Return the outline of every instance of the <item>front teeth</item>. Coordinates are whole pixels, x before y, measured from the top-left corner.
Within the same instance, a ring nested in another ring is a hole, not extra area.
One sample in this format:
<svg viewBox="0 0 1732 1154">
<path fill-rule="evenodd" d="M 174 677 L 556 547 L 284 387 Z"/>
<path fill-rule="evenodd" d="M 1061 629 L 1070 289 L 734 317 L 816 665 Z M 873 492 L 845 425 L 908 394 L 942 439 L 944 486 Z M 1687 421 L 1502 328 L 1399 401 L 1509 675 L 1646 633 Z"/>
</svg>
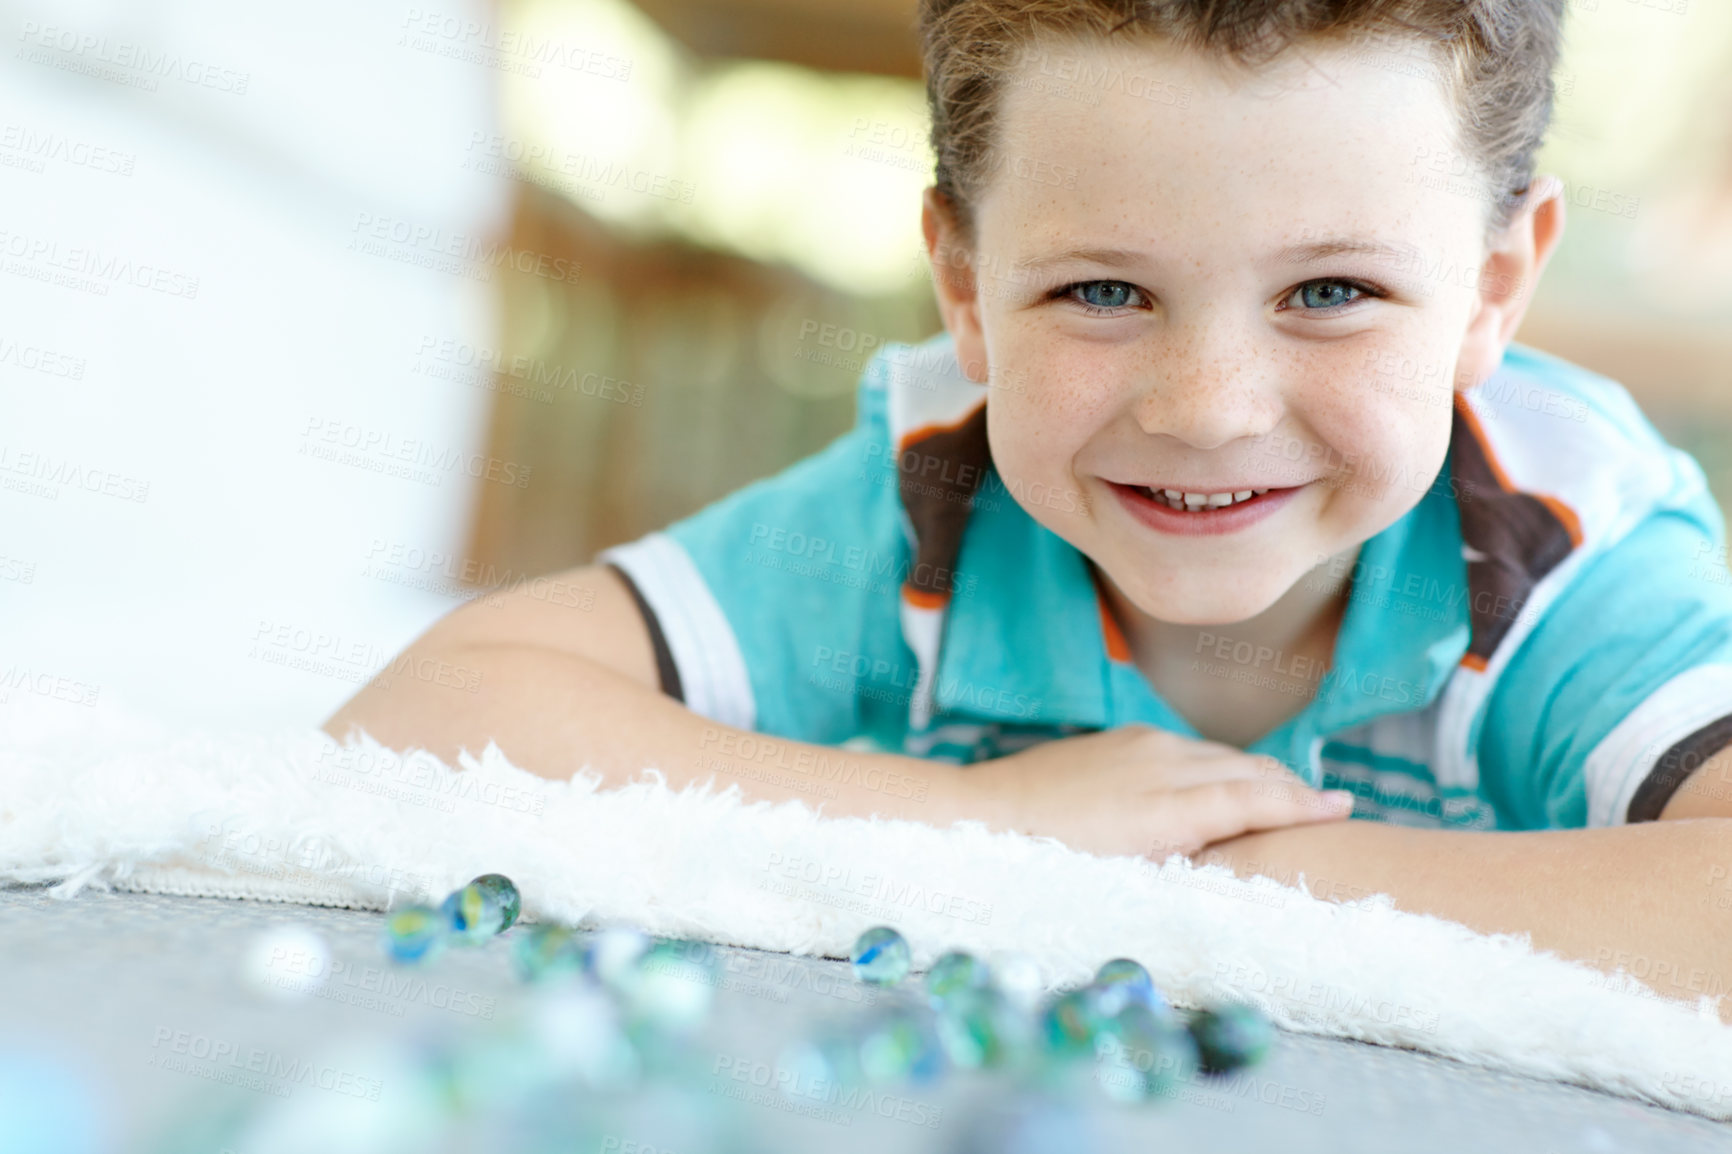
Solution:
<svg viewBox="0 0 1732 1154">
<path fill-rule="evenodd" d="M 1266 493 L 1268 489 L 1258 489 L 1217 493 L 1195 493 L 1169 489 L 1157 490 L 1145 490 L 1155 500 L 1182 511 L 1195 511 L 1222 508 Z"/>
</svg>

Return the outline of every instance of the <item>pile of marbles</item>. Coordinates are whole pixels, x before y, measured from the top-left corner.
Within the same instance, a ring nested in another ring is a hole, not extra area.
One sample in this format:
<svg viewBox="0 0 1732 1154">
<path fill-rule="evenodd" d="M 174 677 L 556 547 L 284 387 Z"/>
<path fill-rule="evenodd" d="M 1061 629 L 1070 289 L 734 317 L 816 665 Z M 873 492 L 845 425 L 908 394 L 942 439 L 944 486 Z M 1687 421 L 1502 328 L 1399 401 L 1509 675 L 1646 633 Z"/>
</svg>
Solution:
<svg viewBox="0 0 1732 1154">
<path fill-rule="evenodd" d="M 450 946 L 485 944 L 504 934 L 514 967 L 528 987 L 523 1003 L 495 1022 L 427 1023 L 432 1029 L 338 1043 L 328 1062 L 367 1073 L 386 1089 L 375 1102 L 332 1094 L 244 1095 L 177 1116 L 157 1154 L 202 1154 L 225 1147 L 257 1154 L 364 1151 L 368 1154 L 460 1154 L 507 1149 L 519 1154 L 628 1149 L 696 1154 L 753 1154 L 800 1149 L 778 1112 L 738 1097 L 708 1044 L 726 1032 L 710 1011 L 724 971 L 717 948 L 708 942 L 653 938 L 633 928 L 610 928 L 584 934 L 552 923 L 513 928 L 522 907 L 516 885 L 489 873 L 456 890 L 439 906 L 409 906 L 386 916 L 383 949 L 399 964 L 424 967 Z M 1262 1060 L 1271 1042 L 1270 1024 L 1250 1006 L 1223 1005 L 1184 1015 L 1167 1003 L 1141 965 L 1125 958 L 1108 961 L 1083 988 L 1048 993 L 1031 958 L 995 954 L 991 963 L 959 951 L 940 955 L 915 983 L 910 945 L 895 929 L 882 925 L 863 932 L 851 952 L 853 976 L 874 995 L 857 1008 L 815 1021 L 776 1058 L 777 1088 L 785 1075 L 802 1096 L 793 1106 L 857 1104 L 894 1095 L 959 1074 L 1002 1083 L 990 1098 L 946 1097 L 944 1106 L 920 1102 L 935 1129 L 898 1133 L 897 1143 L 925 1154 L 1044 1154 L 1053 1149 L 1089 1154 L 1102 1150 L 1081 1100 L 1089 1082 L 1114 1101 L 1144 1103 L 1177 1096 L 1192 1079 L 1208 1079 Z M 835 1131 L 836 1150 L 881 1149 L 864 1126 L 858 1135 Z M 963 1114 L 952 1122 L 947 1111 L 960 1101 Z"/>
<path fill-rule="evenodd" d="M 826 1025 L 783 1055 L 789 1067 L 840 1086 L 935 1082 L 947 1069 L 997 1071 L 1050 1088 L 1074 1077 L 1078 1065 L 1093 1060 L 1092 1078 L 1110 1099 L 1135 1103 L 1165 1097 L 1198 1078 L 1225 1074 L 1263 1060 L 1274 1032 L 1254 1006 L 1224 1003 L 1185 1016 L 1169 1004 L 1142 965 L 1126 957 L 1105 962 L 1087 986 L 1047 996 L 1032 960 L 1013 957 L 994 965 L 963 951 L 946 952 L 932 963 L 918 992 L 906 983 L 912 964 L 912 949 L 898 930 L 882 925 L 861 933 L 850 955 L 856 981 L 890 996 L 881 1005 L 842 1024 Z M 704 1022 L 721 976 L 714 948 L 704 942 L 657 941 L 634 929 L 614 928 L 583 937 L 563 925 L 538 924 L 511 938 L 514 965 L 524 980 L 543 984 L 569 978 L 606 997 L 617 1012 L 620 1035 L 599 1048 L 616 1070 L 599 1074 L 603 1082 L 618 1083 L 620 1069 L 644 1070 Z M 522 907 L 516 886 L 505 876 L 488 873 L 454 892 L 437 908 L 421 905 L 402 908 L 386 918 L 385 951 L 400 963 L 426 963 L 449 944 L 479 945 L 513 926 Z"/>
<path fill-rule="evenodd" d="M 1170 1095 L 1179 1085 L 1200 1076 L 1222 1075 L 1264 1059 L 1272 1039 L 1272 1027 L 1256 1008 L 1240 1004 L 1213 1006 L 1185 1018 L 1166 1001 L 1142 965 L 1126 957 L 1105 962 L 1087 986 L 1044 997 L 1038 973 L 1027 959 L 1013 959 L 997 968 L 965 952 L 953 951 L 939 956 L 925 973 L 923 999 L 936 1049 L 954 1068 L 1001 1069 L 1049 1083 L 1079 1059 L 1096 1059 L 1095 1079 L 1108 1096 L 1121 1101 L 1146 1101 Z M 850 957 L 858 981 L 883 989 L 900 988 L 911 968 L 911 948 L 898 931 L 882 926 L 861 934 Z M 839 1076 L 849 1071 L 853 1055 L 867 1056 L 872 1040 L 849 1048 L 845 1040 L 829 1039 L 825 1059 Z M 898 1036 L 919 1052 L 920 1014 L 905 1015 Z"/>
</svg>

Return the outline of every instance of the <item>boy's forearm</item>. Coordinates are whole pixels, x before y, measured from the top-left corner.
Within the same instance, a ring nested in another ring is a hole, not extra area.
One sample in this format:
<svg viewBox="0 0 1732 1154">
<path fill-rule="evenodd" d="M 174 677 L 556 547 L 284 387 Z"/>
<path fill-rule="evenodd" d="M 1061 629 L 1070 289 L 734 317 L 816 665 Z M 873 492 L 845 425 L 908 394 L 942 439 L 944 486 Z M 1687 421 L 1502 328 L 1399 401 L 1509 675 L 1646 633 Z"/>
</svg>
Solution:
<svg viewBox="0 0 1732 1154">
<path fill-rule="evenodd" d="M 956 766 L 890 754 L 864 753 L 791 741 L 719 725 L 627 677 L 578 656 L 526 645 L 451 645 L 425 654 L 480 675 L 455 688 L 429 679 L 403 678 L 365 688 L 323 725 L 324 730 L 341 741 L 356 725 L 388 747 L 424 747 L 453 765 L 460 746 L 477 755 L 491 738 L 518 767 L 561 781 L 586 765 L 612 785 L 623 784 L 647 766 L 660 770 L 674 789 L 713 776 L 719 789 L 736 782 L 749 800 L 781 801 L 797 797 L 833 816 L 874 814 L 946 824 L 959 814 L 953 788 L 960 781 Z"/>
<path fill-rule="evenodd" d="M 1313 894 L 1332 900 L 1351 900 L 1387 892 L 1401 909 L 1437 915 L 1487 933 L 1527 933 L 1535 946 L 1610 971 L 1622 967 L 1666 997 L 1694 1000 L 1698 995 L 1732 994 L 1732 818 L 1655 821 L 1613 828 L 1524 832 L 1463 832 L 1409 828 L 1364 821 L 1289 828 L 1244 836 L 1210 847 L 1197 860 L 1227 864 L 1241 876 L 1262 875 L 1293 885 L 1301 872 Z M 1721 1017 L 1732 1023 L 1732 996 L 1721 1003 Z"/>
</svg>

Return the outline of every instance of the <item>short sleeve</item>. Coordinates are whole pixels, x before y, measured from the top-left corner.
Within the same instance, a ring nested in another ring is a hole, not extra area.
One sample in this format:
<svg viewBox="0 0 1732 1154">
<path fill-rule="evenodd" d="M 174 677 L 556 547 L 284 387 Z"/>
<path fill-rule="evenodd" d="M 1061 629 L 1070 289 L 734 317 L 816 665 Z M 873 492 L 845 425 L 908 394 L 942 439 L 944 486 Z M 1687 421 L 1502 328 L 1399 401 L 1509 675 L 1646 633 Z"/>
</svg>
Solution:
<svg viewBox="0 0 1732 1154">
<path fill-rule="evenodd" d="M 1589 560 L 1512 657 L 1489 701 L 1478 746 L 1482 793 L 1518 828 L 1580 828 L 1655 819 L 1690 773 L 1732 740 L 1732 601 L 1719 511 L 1705 494 L 1688 507 L 1653 512 L 1616 543 Z"/>
<path fill-rule="evenodd" d="M 614 565 L 630 579 L 686 707 L 725 725 L 828 745 L 874 731 L 875 702 L 855 690 L 853 677 L 863 664 L 881 674 L 915 663 L 901 636 L 897 605 L 911 550 L 892 467 L 882 366 L 871 364 L 858 387 L 856 425 L 822 451 L 637 541 L 604 550 L 596 560 Z"/>
</svg>

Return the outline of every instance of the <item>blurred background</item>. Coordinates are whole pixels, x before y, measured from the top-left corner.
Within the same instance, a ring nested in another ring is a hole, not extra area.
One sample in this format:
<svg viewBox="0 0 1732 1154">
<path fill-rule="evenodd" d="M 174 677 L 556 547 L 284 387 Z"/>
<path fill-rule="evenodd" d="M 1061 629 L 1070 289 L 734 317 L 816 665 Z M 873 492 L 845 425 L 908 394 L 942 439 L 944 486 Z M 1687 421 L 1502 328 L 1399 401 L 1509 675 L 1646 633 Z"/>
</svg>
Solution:
<svg viewBox="0 0 1732 1154">
<path fill-rule="evenodd" d="M 940 331 L 919 230 L 919 197 L 931 174 L 911 0 L 366 0 L 279 5 L 235 0 L 30 0 L 0 4 L 0 116 L 0 696 L 35 693 L 208 723 L 316 725 L 433 620 L 481 591 L 584 561 L 815 451 L 852 425 L 854 383 L 876 346 Z M 1732 5 L 1679 0 L 1573 0 L 1556 127 L 1542 166 L 1567 181 L 1570 226 L 1520 339 L 1624 381 L 1667 435 L 1701 459 L 1724 505 L 1732 488 Z"/>
</svg>

